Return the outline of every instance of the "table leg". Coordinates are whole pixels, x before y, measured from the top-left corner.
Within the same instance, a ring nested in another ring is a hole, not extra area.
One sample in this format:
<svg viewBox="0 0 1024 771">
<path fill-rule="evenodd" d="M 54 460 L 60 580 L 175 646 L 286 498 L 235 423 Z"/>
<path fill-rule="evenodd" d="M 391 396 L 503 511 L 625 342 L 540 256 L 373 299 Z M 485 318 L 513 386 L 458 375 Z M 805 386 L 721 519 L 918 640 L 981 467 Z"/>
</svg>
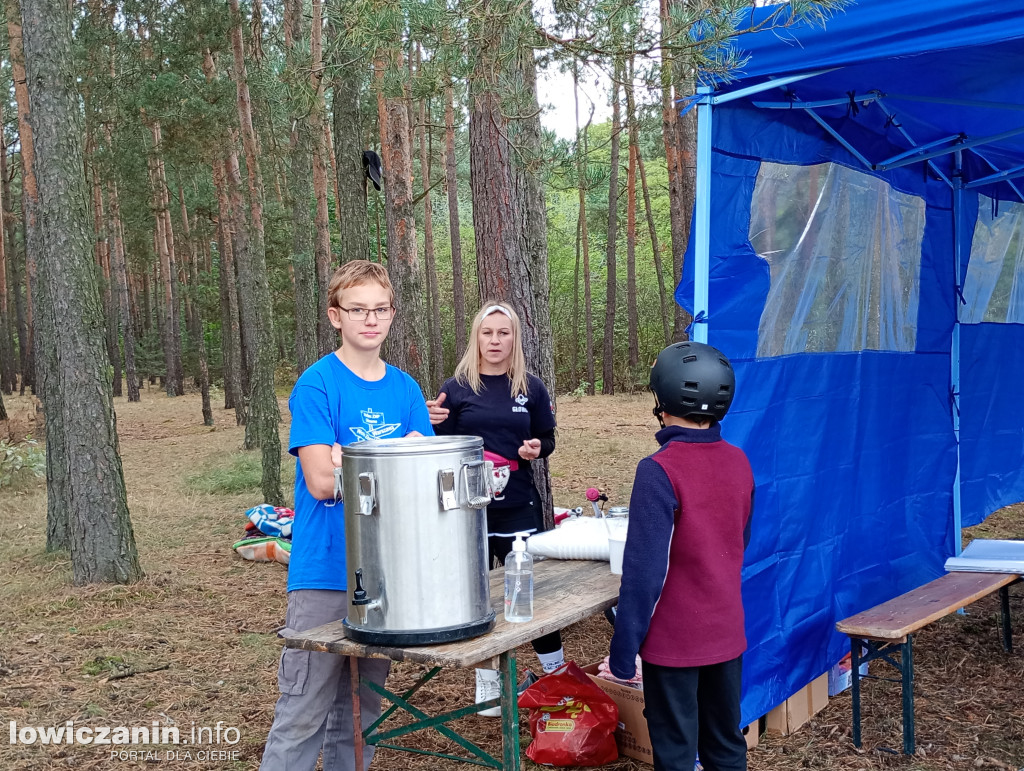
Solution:
<svg viewBox="0 0 1024 771">
<path fill-rule="evenodd" d="M 360 681 L 358 657 L 350 655 L 349 660 L 353 723 L 353 740 L 355 763 L 354 768 L 358 771 L 362 771 L 364 764 L 363 758 L 364 752 L 364 743 L 361 722 Z"/>
<path fill-rule="evenodd" d="M 851 637 L 851 682 L 852 696 L 853 730 L 852 738 L 855 747 L 860 748 L 862 743 L 861 736 L 861 704 L 860 681 L 860 668 L 861 640 Z"/>
<path fill-rule="evenodd" d="M 500 655 L 501 707 L 503 760 L 502 771 L 520 771 L 520 744 L 516 662 L 515 651 L 513 650 Z"/>
<path fill-rule="evenodd" d="M 912 640 L 914 635 L 907 635 L 906 642 L 901 644 L 901 680 L 903 719 L 903 750 L 905 754 L 912 756 L 915 752 L 915 730 L 914 707 L 913 684 L 914 680 L 913 671 Z"/>
<path fill-rule="evenodd" d="M 1013 653 L 1012 628 L 1009 601 L 1009 591 L 1007 585 L 999 589 L 1001 608 L 1002 639 L 1004 651 L 1008 653 Z"/>
</svg>

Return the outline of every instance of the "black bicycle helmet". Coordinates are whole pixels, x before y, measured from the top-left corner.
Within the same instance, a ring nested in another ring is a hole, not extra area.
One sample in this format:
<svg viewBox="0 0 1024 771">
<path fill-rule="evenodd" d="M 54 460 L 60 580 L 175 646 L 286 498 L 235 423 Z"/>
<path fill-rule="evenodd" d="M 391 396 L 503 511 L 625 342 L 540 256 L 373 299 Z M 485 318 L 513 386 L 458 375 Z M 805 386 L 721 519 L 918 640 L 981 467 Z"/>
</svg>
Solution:
<svg viewBox="0 0 1024 771">
<path fill-rule="evenodd" d="M 671 345 L 662 350 L 651 370 L 650 387 L 655 396 L 656 402 L 654 413 L 660 420 L 663 413 L 683 418 L 694 416 L 708 416 L 720 421 L 729 410 L 734 396 L 735 384 L 735 374 L 727 357 L 714 347 L 694 341 L 686 341 Z"/>
</svg>

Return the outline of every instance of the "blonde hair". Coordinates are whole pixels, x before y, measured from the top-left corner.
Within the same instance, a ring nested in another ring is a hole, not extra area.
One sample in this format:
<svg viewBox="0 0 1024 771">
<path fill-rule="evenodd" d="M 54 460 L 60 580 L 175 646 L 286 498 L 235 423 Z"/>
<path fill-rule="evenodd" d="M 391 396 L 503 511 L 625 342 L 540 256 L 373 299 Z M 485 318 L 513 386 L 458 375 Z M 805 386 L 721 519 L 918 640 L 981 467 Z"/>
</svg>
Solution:
<svg viewBox="0 0 1024 771">
<path fill-rule="evenodd" d="M 383 265 L 365 260 L 354 260 L 343 265 L 336 269 L 330 280 L 328 288 L 328 307 L 341 307 L 341 296 L 342 290 L 371 283 L 376 283 L 389 292 L 391 305 L 394 305 L 394 289 L 387 271 Z"/>
<path fill-rule="evenodd" d="M 455 378 L 460 384 L 469 386 L 478 395 L 483 387 L 480 375 L 480 353 L 478 335 L 484 319 L 496 313 L 500 313 L 510 319 L 513 333 L 513 342 L 509 367 L 507 374 L 509 378 L 512 396 L 528 394 L 526 362 L 522 345 L 521 324 L 518 314 L 509 305 L 493 301 L 486 301 L 473 319 L 470 335 L 470 343 L 455 370 Z"/>
</svg>

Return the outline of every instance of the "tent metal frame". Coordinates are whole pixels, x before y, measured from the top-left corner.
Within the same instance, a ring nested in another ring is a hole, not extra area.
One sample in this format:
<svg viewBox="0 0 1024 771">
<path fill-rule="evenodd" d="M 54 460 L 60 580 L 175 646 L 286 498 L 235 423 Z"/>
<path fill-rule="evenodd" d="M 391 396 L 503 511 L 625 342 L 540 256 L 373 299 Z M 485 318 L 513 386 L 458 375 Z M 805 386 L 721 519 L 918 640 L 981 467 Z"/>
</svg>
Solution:
<svg viewBox="0 0 1024 771">
<path fill-rule="evenodd" d="M 815 111 L 820 108 L 851 103 L 851 96 L 802 102 L 788 90 L 785 102 L 751 101 L 754 106 L 764 109 L 802 110 L 869 171 L 880 172 L 924 162 L 935 176 L 951 188 L 953 216 L 953 287 L 955 294 L 955 316 L 950 344 L 952 425 L 956 444 L 956 469 L 952 493 L 953 503 L 952 551 L 955 555 L 961 553 L 962 512 L 961 507 L 960 410 L 960 337 L 963 268 L 963 201 L 964 191 L 1002 182 L 1024 203 L 1024 193 L 1013 181 L 1024 177 L 1024 164 L 1002 170 L 978 148 L 1024 133 L 1024 126 L 995 134 L 972 138 L 960 133 L 923 143 L 916 142 L 905 128 L 895 121 L 896 112 L 886 103 L 891 100 L 928 102 L 970 107 L 1024 111 L 1024 105 L 970 100 L 923 97 L 904 94 L 889 94 L 876 90 L 852 97 L 852 101 L 865 106 L 876 105 L 910 145 L 908 149 L 876 163 L 871 161 Z M 697 141 L 694 240 L 694 284 L 692 337 L 695 341 L 707 343 L 710 318 L 709 288 L 710 280 L 712 139 L 714 106 L 781 88 L 840 68 L 831 68 L 773 79 L 729 92 L 717 93 L 712 86 L 700 86 L 695 96 L 681 101 L 688 102 L 682 114 L 695 107 L 697 112 Z M 993 172 L 968 181 L 964 179 L 963 153 L 969 150 L 985 163 Z M 933 160 L 953 155 L 953 174 L 949 177 Z"/>
</svg>

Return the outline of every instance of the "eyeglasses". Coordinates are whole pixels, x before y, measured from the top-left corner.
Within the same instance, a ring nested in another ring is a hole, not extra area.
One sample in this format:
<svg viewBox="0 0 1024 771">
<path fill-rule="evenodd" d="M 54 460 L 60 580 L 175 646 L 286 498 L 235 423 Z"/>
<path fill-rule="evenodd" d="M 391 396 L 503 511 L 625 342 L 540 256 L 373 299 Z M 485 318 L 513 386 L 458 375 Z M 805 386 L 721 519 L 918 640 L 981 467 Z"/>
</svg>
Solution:
<svg viewBox="0 0 1024 771">
<path fill-rule="evenodd" d="M 351 308 L 344 308 L 339 306 L 339 310 L 346 312 L 351 321 L 364 321 L 368 315 L 372 310 L 359 307 Z M 395 309 L 393 306 L 385 306 L 372 309 L 373 313 L 377 320 L 382 321 L 388 320 L 394 315 Z"/>
</svg>

